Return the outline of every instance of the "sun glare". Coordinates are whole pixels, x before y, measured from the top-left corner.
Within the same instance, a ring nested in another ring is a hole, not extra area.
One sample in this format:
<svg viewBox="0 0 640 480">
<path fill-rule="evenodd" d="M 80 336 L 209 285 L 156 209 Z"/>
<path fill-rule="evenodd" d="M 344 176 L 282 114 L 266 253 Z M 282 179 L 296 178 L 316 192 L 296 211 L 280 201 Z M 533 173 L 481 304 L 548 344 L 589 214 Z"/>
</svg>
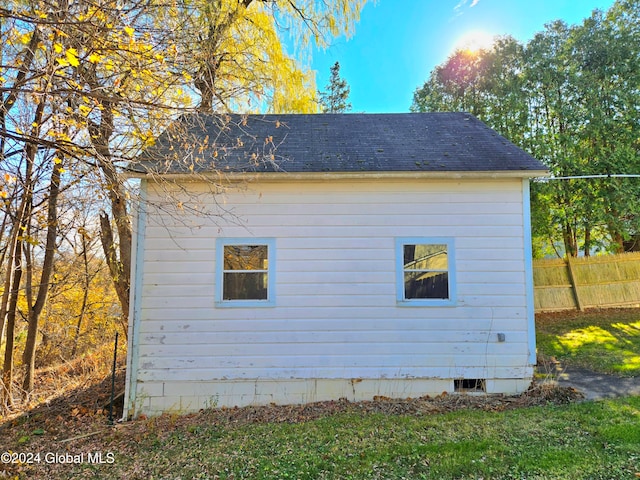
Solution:
<svg viewBox="0 0 640 480">
<path fill-rule="evenodd" d="M 483 49 L 489 49 L 492 45 L 494 39 L 492 35 L 484 31 L 478 30 L 474 30 L 466 33 L 459 38 L 455 45 L 455 50 L 467 50 L 472 52 L 476 52 Z"/>
</svg>

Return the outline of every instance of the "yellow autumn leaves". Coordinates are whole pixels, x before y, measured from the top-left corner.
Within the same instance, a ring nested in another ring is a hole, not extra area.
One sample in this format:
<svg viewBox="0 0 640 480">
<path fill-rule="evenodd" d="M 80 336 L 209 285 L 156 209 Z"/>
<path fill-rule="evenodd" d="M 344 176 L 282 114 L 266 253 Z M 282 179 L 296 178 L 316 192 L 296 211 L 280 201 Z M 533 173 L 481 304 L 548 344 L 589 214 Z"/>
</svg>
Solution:
<svg viewBox="0 0 640 480">
<path fill-rule="evenodd" d="M 122 94 L 133 93 L 132 99 L 139 98 L 146 102 L 160 100 L 174 106 L 188 107 L 195 103 L 199 92 L 193 88 L 194 76 L 203 62 L 212 62 L 210 73 L 218 109 L 249 112 L 264 111 L 283 113 L 291 112 L 308 113 L 318 111 L 314 73 L 309 69 L 304 55 L 311 41 L 322 47 L 332 35 L 351 33 L 366 0 L 334 0 L 320 4 L 314 0 L 300 0 L 284 2 L 221 0 L 213 4 L 203 0 L 194 0 L 186 5 L 176 1 L 168 7 L 157 5 L 150 0 L 147 7 L 129 16 L 118 2 L 108 1 L 104 3 L 81 2 L 64 13 L 44 8 L 38 2 L 26 2 L 14 10 L 34 22 L 15 22 L 7 37 L 9 45 L 28 45 L 33 39 L 34 32 L 39 30 L 38 51 L 51 56 L 60 76 L 74 78 L 70 69 L 87 68 L 97 73 L 106 72 Z M 11 81 L 0 68 L 0 81 Z M 295 57 L 287 50 L 297 44 Z M 283 35 L 289 36 L 293 42 L 285 41 Z M 86 117 L 86 106 L 79 113 Z"/>
<path fill-rule="evenodd" d="M 56 42 L 53 46 L 55 52 L 59 54 L 64 52 L 64 55 L 55 59 L 57 63 L 61 66 L 69 66 L 77 67 L 80 63 L 78 57 L 78 51 L 74 48 L 69 48 L 65 50 L 63 46 Z"/>
<path fill-rule="evenodd" d="M 7 188 L 11 185 L 15 183 L 16 179 L 15 177 L 6 172 L 5 172 L 3 176 L 4 183 L 0 186 L 0 198 L 5 199 L 7 198 L 9 194 Z"/>
</svg>

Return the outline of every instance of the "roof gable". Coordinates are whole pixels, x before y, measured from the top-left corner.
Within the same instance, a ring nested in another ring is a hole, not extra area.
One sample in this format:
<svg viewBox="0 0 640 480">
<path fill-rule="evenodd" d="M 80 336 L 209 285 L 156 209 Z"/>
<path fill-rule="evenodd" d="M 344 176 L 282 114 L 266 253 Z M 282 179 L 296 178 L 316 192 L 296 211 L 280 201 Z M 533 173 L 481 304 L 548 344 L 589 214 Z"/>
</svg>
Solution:
<svg viewBox="0 0 640 480">
<path fill-rule="evenodd" d="M 201 173 L 212 171 L 235 172 L 288 172 L 292 173 L 333 172 L 487 172 L 522 171 L 525 177 L 527 171 L 547 171 L 543 164 L 468 113 L 351 114 L 215 115 L 192 114 L 183 116 L 158 138 L 156 144 L 142 153 L 134 167 L 136 171 L 164 174 Z"/>
</svg>

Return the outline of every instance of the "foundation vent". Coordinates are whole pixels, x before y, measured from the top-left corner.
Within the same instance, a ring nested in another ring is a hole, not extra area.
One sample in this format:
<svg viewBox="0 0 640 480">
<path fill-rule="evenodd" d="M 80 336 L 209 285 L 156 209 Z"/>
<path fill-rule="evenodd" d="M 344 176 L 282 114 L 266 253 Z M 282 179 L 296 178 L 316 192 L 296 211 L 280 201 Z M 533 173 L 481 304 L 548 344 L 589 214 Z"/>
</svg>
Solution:
<svg viewBox="0 0 640 480">
<path fill-rule="evenodd" d="M 467 393 L 474 392 L 486 392 L 486 379 L 454 379 L 454 391 Z"/>
</svg>

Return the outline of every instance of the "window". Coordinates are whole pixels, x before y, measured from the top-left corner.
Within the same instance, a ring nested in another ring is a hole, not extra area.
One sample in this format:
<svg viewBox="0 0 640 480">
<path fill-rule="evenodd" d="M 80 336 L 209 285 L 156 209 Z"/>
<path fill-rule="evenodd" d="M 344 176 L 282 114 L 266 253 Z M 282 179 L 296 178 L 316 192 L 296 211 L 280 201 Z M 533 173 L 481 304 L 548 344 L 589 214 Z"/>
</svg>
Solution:
<svg viewBox="0 0 640 480">
<path fill-rule="evenodd" d="M 216 305 L 221 306 L 266 306 L 273 305 L 274 293 L 274 274 L 273 267 L 275 256 L 275 242 L 271 239 L 218 239 L 216 243 L 216 257 L 217 261 L 216 272 Z"/>
<path fill-rule="evenodd" d="M 397 299 L 400 304 L 411 305 L 451 306 L 455 304 L 455 268 L 453 240 L 449 238 L 406 238 L 396 240 L 397 272 Z"/>
</svg>

